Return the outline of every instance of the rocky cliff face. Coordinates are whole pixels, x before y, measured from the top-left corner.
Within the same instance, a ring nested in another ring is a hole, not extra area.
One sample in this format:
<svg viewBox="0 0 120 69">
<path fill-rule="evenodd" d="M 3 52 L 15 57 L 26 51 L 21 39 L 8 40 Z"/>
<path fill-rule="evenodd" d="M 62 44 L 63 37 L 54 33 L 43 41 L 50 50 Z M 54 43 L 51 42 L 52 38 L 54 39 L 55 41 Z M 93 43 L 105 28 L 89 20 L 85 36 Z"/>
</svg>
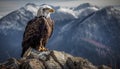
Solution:
<svg viewBox="0 0 120 69">
<path fill-rule="evenodd" d="M 24 55 L 24 57 L 20 59 L 18 59 L 12 58 L 5 62 L 1 64 L 0 65 L 0 69 L 9 69 L 7 68 L 12 69 L 112 69 L 108 67 L 103 65 L 98 67 L 94 65 L 86 59 L 84 59 L 80 57 L 75 57 L 69 54 L 63 52 L 57 51 L 51 51 L 39 52 L 31 48 L 29 48 Z"/>
</svg>

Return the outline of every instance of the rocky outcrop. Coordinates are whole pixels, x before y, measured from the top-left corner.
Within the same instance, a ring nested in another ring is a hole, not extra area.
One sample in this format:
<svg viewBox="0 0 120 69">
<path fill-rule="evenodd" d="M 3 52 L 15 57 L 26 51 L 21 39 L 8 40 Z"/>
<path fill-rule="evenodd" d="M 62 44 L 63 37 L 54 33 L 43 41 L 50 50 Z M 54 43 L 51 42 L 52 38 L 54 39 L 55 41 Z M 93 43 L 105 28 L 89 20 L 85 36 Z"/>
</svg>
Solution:
<svg viewBox="0 0 120 69">
<path fill-rule="evenodd" d="M 112 69 L 108 67 L 103 65 L 98 67 L 94 65 L 86 59 L 84 59 L 80 57 L 74 57 L 71 55 L 63 52 L 57 51 L 51 51 L 39 52 L 31 48 L 29 48 L 24 55 L 24 57 L 20 59 L 14 59 L 16 58 L 7 59 L 9 60 L 5 62 L 0 64 L 0 69 Z"/>
</svg>

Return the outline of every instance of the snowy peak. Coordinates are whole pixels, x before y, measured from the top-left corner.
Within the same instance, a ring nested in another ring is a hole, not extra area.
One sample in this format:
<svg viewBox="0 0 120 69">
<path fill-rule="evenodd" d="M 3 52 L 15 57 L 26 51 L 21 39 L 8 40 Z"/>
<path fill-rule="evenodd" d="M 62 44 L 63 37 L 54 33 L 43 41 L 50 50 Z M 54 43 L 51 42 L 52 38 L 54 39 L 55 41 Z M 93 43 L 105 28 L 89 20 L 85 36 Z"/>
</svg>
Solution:
<svg viewBox="0 0 120 69">
<path fill-rule="evenodd" d="M 39 6 L 38 6 L 33 3 L 29 3 L 27 4 L 26 4 L 24 8 L 28 11 L 32 12 L 35 17 L 37 14 L 37 12 L 39 8 Z"/>
<path fill-rule="evenodd" d="M 85 3 L 81 4 L 78 6 L 74 8 L 74 10 L 78 10 L 89 7 L 95 7 L 95 6 L 89 3 Z"/>
<path fill-rule="evenodd" d="M 89 13 L 89 11 L 90 9 L 90 12 L 93 11 L 99 10 L 90 4 L 88 3 L 84 3 L 86 4 L 78 5 L 80 6 L 73 8 L 75 9 L 65 7 L 53 6 L 52 7 L 56 10 L 55 14 L 52 14 L 52 18 L 56 21 L 57 20 L 67 20 L 74 19 L 78 18 L 80 14 L 83 14 L 80 12 L 84 12 L 85 11 L 86 13 L 84 14 Z M 33 3 L 29 3 L 27 4 L 23 7 L 17 10 L 16 12 L 19 12 L 24 15 L 26 11 L 27 12 L 31 12 L 33 15 L 34 16 L 38 15 L 37 14 L 37 12 L 40 6 L 44 5 L 45 4 L 39 5 L 37 5 Z M 76 9 L 79 8 L 78 10 Z M 88 11 L 87 13 L 86 10 Z M 18 15 L 20 14 L 15 14 Z"/>
<path fill-rule="evenodd" d="M 60 21 L 73 19 L 78 18 L 76 14 L 75 15 L 75 11 L 73 11 L 73 10 L 69 8 L 59 7 L 58 9 L 57 7 L 55 14 L 52 14 L 53 19 L 56 21 Z"/>
<path fill-rule="evenodd" d="M 82 16 L 86 16 L 100 9 L 88 3 L 84 3 L 86 4 L 79 5 L 78 7 L 73 7 L 75 8 L 71 7 L 72 8 L 64 7 L 57 7 L 56 12 L 57 13 L 53 14 L 53 19 L 55 20 L 68 20 L 81 18 L 81 16 L 84 17 Z M 56 16 L 60 18 L 57 19 Z"/>
<path fill-rule="evenodd" d="M 24 6 L 36 6 L 36 4 L 32 3 L 28 3 Z"/>
<path fill-rule="evenodd" d="M 96 12 L 97 14 L 107 16 L 108 20 L 109 19 L 113 17 L 116 19 L 118 20 L 115 20 L 120 22 L 119 18 L 120 20 L 120 12 L 119 14 L 120 10 L 118 10 L 112 6 L 108 6 L 103 8 L 97 11 L 99 12 Z"/>
<path fill-rule="evenodd" d="M 0 19 L 0 27 L 1 31 L 0 29 L 1 32 L 3 30 L 4 32 L 6 28 L 7 31 L 9 29 L 20 30 L 20 31 L 24 30 L 24 28 L 27 22 L 35 16 L 37 11 L 37 7 L 35 7 L 31 5 L 26 5 L 26 6 L 14 11 L 10 13 L 4 17 Z"/>
<path fill-rule="evenodd" d="M 120 13 L 120 10 L 119 10 L 112 6 L 109 6 L 105 7 L 99 10 L 99 11 L 109 13 L 110 12 L 114 12 L 118 14 L 120 14 L 119 11 Z"/>
</svg>

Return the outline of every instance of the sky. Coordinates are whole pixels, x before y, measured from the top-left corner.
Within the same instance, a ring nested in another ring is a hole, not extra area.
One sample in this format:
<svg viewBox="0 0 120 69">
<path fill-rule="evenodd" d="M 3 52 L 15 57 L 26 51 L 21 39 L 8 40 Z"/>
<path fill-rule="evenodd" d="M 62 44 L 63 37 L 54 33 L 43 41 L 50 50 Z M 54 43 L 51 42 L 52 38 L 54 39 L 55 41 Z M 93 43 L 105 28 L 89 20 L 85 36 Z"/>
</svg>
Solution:
<svg viewBox="0 0 120 69">
<path fill-rule="evenodd" d="M 90 3 L 94 5 L 101 6 L 110 6 L 108 5 L 119 6 L 120 8 L 120 0 L 0 0 L 0 18 L 15 10 L 20 8 L 21 7 L 25 6 L 25 4 L 30 3 L 34 3 L 38 5 L 43 4 L 48 4 L 57 6 L 61 6 L 72 7 L 70 6 L 74 7 L 79 5 L 83 3 Z"/>
</svg>

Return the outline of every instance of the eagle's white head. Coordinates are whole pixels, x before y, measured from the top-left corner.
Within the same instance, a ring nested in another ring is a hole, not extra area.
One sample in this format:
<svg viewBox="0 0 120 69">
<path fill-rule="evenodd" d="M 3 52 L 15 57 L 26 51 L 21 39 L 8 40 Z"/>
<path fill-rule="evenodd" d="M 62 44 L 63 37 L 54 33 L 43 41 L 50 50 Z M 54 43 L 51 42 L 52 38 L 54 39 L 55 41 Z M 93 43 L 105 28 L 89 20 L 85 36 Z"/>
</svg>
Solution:
<svg viewBox="0 0 120 69">
<path fill-rule="evenodd" d="M 37 17 L 43 16 L 47 18 L 49 18 L 51 13 L 55 12 L 54 11 L 54 10 L 51 6 L 45 5 L 44 5 L 40 7 L 37 13 Z"/>
</svg>

